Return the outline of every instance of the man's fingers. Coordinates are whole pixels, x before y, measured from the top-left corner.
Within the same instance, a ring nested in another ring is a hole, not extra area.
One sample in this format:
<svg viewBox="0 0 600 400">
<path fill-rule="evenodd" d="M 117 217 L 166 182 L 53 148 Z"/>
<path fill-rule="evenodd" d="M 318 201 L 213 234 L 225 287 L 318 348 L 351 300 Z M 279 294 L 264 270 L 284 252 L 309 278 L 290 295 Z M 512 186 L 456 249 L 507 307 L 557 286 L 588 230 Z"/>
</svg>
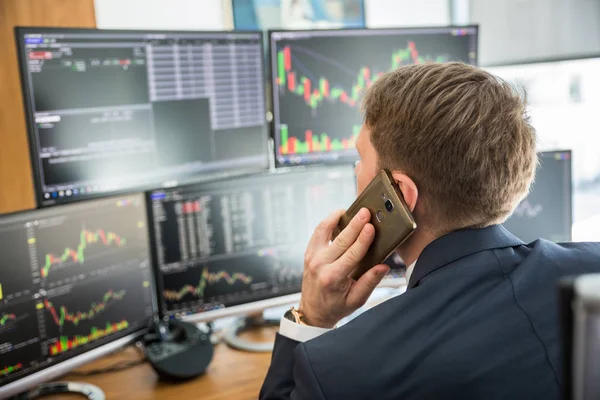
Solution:
<svg viewBox="0 0 600 400">
<path fill-rule="evenodd" d="M 364 227 L 370 221 L 370 213 L 368 209 L 362 208 L 354 217 L 348 225 L 336 238 L 325 253 L 326 262 L 333 262 L 342 256 L 356 241 Z"/>
<path fill-rule="evenodd" d="M 362 229 L 358 237 L 344 253 L 340 256 L 338 260 L 333 263 L 338 274 L 347 277 L 350 273 L 359 263 L 365 256 L 375 236 L 375 228 L 368 222 Z"/>
<path fill-rule="evenodd" d="M 373 291 L 389 271 L 390 267 L 384 264 L 380 264 L 372 268 L 360 277 L 358 281 L 353 286 L 347 298 L 347 304 L 351 309 L 356 309 L 364 305 Z"/>
<path fill-rule="evenodd" d="M 345 210 L 341 209 L 335 211 L 330 214 L 322 221 L 319 224 L 315 229 L 312 235 L 307 248 L 307 254 L 311 254 L 315 251 L 325 246 L 327 246 L 331 238 L 333 232 Z"/>
</svg>

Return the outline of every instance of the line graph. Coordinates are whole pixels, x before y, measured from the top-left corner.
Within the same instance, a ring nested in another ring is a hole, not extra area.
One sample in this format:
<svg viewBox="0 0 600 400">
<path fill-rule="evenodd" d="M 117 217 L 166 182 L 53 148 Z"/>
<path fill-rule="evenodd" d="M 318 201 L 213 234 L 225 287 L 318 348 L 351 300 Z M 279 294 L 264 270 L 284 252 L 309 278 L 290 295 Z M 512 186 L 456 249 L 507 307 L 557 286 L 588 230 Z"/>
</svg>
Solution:
<svg viewBox="0 0 600 400">
<path fill-rule="evenodd" d="M 164 298 L 170 301 L 179 301 L 187 295 L 192 295 L 195 297 L 203 297 L 207 285 L 214 284 L 223 281 L 229 285 L 233 285 L 238 282 L 248 285 L 252 284 L 253 278 L 243 273 L 235 273 L 231 274 L 226 271 L 221 271 L 213 273 L 209 272 L 208 268 L 204 268 L 199 282 L 197 286 L 190 285 L 186 285 L 177 291 L 173 290 L 164 290 Z"/>
<path fill-rule="evenodd" d="M 49 346 L 50 354 L 54 356 L 75 348 L 103 338 L 111 334 L 125 330 L 129 327 L 129 323 L 127 320 L 123 320 L 115 323 L 106 323 L 104 329 L 95 327 L 92 328 L 89 334 L 85 335 L 77 335 L 70 337 L 61 335 L 56 343 L 54 343 Z"/>
<path fill-rule="evenodd" d="M 90 245 L 100 243 L 108 247 L 113 245 L 117 247 L 124 247 L 127 241 L 114 232 L 107 232 L 103 229 L 99 229 L 95 231 L 91 231 L 86 229 L 82 229 L 79 236 L 80 241 L 75 249 L 68 247 L 66 247 L 60 256 L 50 253 L 44 255 L 45 263 L 40 272 L 42 278 L 46 278 L 53 266 L 67 263 L 69 261 L 76 263 L 83 264 L 85 261 L 85 253 L 89 246 Z"/>
<path fill-rule="evenodd" d="M 80 323 L 80 321 L 92 319 L 99 313 L 105 310 L 110 305 L 123 299 L 127 291 L 123 290 L 116 292 L 112 291 L 114 290 L 110 290 L 105 293 L 102 299 L 99 303 L 92 303 L 88 311 L 69 312 L 66 306 L 60 306 L 57 310 L 53 303 L 46 299 L 44 301 L 44 307 L 50 312 L 55 323 L 60 327 L 64 326 L 65 322 L 69 322 L 76 326 Z"/>
</svg>

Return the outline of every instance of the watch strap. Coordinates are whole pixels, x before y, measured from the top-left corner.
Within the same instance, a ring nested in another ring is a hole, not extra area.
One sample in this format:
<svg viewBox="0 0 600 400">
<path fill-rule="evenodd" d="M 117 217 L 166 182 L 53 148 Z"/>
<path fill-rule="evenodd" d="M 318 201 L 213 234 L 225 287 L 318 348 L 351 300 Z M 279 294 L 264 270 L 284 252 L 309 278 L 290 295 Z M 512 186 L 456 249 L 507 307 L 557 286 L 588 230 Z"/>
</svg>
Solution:
<svg viewBox="0 0 600 400">
<path fill-rule="evenodd" d="M 304 314 L 299 310 L 293 307 L 285 313 L 284 316 L 287 319 L 298 324 L 305 325 L 307 325 L 305 321 L 304 320 Z"/>
</svg>

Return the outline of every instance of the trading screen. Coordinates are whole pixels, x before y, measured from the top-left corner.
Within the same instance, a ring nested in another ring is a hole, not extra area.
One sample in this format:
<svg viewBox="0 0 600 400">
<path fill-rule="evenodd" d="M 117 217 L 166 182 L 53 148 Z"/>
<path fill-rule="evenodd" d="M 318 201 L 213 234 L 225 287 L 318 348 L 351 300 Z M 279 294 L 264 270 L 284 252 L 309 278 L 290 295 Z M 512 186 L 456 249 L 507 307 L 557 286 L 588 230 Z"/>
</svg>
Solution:
<svg viewBox="0 0 600 400">
<path fill-rule="evenodd" d="M 2 255 L 0 283 L 0 386 L 26 375 L 70 358 L 105 343 L 137 331 L 149 323 L 153 315 L 152 288 L 144 198 L 138 195 L 55 208 L 50 211 L 37 211 L 6 216 L 0 219 L 0 251 Z"/>
<path fill-rule="evenodd" d="M 534 241 L 541 238 L 556 242 L 566 242 L 571 241 L 572 222 L 572 160 L 570 151 L 554 151 L 539 153 L 540 163 L 530 194 L 517 206 L 511 217 L 502 225 L 507 229 L 527 243 Z"/>
<path fill-rule="evenodd" d="M 26 109 L 29 115 L 30 136 L 39 201 L 43 206 L 133 188 L 171 186 L 199 177 L 251 169 L 265 169 L 268 165 L 262 49 L 262 35 L 256 32 L 234 33 L 186 33 L 118 31 L 25 29 L 18 31 Z"/>
<path fill-rule="evenodd" d="M 257 301 L 299 292 L 301 288 L 304 253 L 309 239 L 318 223 L 334 210 L 348 207 L 355 198 L 355 180 L 352 166 L 347 165 L 324 168 L 309 168 L 286 173 L 264 174 L 252 177 L 150 192 L 155 259 L 160 308 L 165 315 L 179 316 Z"/>
<path fill-rule="evenodd" d="M 271 61 L 273 88 L 274 131 L 276 160 L 279 165 L 350 161 L 356 159 L 355 141 L 362 124 L 359 106 L 361 97 L 367 88 L 383 74 L 404 65 L 427 62 L 462 61 L 476 65 L 477 57 L 477 27 L 459 28 L 426 28 L 371 30 L 297 31 L 275 31 L 270 33 Z"/>
</svg>

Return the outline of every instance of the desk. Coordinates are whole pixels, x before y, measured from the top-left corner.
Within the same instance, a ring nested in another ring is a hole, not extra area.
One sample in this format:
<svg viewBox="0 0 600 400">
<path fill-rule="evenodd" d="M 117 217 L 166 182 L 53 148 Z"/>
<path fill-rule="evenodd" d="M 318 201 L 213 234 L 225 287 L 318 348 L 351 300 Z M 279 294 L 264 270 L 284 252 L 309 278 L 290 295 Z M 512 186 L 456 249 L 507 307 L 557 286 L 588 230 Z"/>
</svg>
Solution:
<svg viewBox="0 0 600 400">
<path fill-rule="evenodd" d="M 214 400 L 246 400 L 257 399 L 259 391 L 270 364 L 271 353 L 250 353 L 234 350 L 221 342 L 215 348 L 215 354 L 206 374 L 193 380 L 181 383 L 173 384 L 160 382 L 150 365 L 146 363 L 118 372 L 83 377 L 67 375 L 59 380 L 81 381 L 96 385 L 103 390 L 108 400 L 117 399 L 167 399 L 186 400 L 191 399 Z M 129 348 L 124 351 L 102 358 L 83 367 L 78 371 L 85 371 L 109 366 L 121 360 L 134 359 L 139 358 L 139 353 L 133 348 Z M 256 341 L 274 340 L 277 328 L 261 328 L 242 334 L 243 337 Z M 81 397 L 63 396 L 44 397 L 44 399 L 77 399 Z"/>
</svg>

